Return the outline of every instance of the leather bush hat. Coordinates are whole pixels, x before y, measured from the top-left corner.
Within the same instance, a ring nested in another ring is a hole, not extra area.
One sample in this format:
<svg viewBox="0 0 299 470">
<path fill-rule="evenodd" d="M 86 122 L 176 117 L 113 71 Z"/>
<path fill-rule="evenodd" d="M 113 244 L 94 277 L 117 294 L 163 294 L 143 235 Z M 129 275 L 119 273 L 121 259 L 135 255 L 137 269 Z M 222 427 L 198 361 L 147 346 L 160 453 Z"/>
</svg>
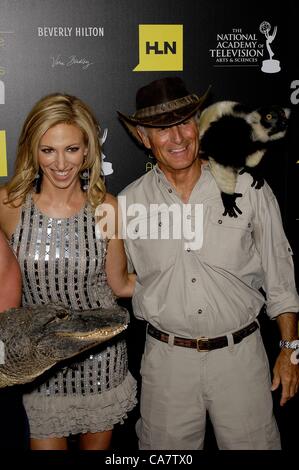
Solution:
<svg viewBox="0 0 299 470">
<path fill-rule="evenodd" d="M 135 138 L 140 142 L 142 142 L 137 132 L 136 126 L 153 127 L 167 127 L 179 124 L 194 115 L 201 106 L 207 97 L 210 88 L 200 97 L 187 91 L 186 86 L 180 77 L 167 77 L 152 82 L 138 90 L 136 96 L 136 112 L 130 116 L 118 112 L 120 119 Z"/>
</svg>

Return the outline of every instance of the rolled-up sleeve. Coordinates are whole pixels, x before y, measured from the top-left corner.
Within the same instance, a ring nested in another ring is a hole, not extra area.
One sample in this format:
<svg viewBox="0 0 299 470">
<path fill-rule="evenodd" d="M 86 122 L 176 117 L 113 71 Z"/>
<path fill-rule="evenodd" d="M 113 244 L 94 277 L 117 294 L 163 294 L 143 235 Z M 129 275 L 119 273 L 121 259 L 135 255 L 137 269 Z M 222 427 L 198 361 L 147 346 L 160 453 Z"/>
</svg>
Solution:
<svg viewBox="0 0 299 470">
<path fill-rule="evenodd" d="M 256 213 L 255 228 L 254 232 L 255 236 L 256 247 L 259 252 L 264 274 L 264 283 L 263 288 L 266 294 L 267 315 L 272 319 L 285 312 L 299 312 L 299 300 L 295 283 L 293 259 L 292 258 L 292 250 L 284 232 L 280 211 L 277 201 L 272 191 L 266 183 L 263 188 L 256 192 Z"/>
</svg>

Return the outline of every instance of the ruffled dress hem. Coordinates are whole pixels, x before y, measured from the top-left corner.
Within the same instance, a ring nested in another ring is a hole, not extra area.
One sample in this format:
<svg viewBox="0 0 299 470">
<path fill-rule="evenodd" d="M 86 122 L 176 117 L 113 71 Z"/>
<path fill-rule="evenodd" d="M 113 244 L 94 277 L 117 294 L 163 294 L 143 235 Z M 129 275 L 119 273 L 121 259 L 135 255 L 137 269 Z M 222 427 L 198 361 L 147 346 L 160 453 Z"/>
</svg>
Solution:
<svg viewBox="0 0 299 470">
<path fill-rule="evenodd" d="M 44 396 L 40 394 L 28 394 L 23 396 L 24 405 L 30 422 L 30 437 L 37 439 L 56 437 L 66 437 L 72 434 L 81 434 L 89 432 L 93 433 L 107 431 L 112 429 L 116 423 L 122 424 L 127 417 L 127 413 L 133 409 L 137 402 L 136 396 L 137 390 L 136 381 L 129 372 L 124 381 L 118 386 L 100 394 L 89 395 L 57 396 Z"/>
</svg>

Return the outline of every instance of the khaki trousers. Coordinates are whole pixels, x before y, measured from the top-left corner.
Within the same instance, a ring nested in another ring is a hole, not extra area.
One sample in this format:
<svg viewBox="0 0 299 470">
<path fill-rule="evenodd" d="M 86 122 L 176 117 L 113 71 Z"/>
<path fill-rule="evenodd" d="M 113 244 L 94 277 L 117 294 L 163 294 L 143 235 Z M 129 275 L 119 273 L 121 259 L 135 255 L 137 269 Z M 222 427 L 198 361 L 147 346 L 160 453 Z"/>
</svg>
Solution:
<svg viewBox="0 0 299 470">
<path fill-rule="evenodd" d="M 259 330 L 258 330 L 235 345 L 207 352 L 200 352 L 196 350 L 167 344 L 155 339 L 148 335 L 141 365 L 142 384 L 141 399 L 141 418 L 136 425 L 140 449 L 195 450 L 202 449 L 204 440 L 206 414 L 208 410 L 219 449 L 235 450 L 239 449 L 264 450 L 280 449 L 280 439 L 278 429 L 273 415 L 270 376 L 268 361 Z M 228 335 L 230 345 L 231 335 Z"/>
</svg>

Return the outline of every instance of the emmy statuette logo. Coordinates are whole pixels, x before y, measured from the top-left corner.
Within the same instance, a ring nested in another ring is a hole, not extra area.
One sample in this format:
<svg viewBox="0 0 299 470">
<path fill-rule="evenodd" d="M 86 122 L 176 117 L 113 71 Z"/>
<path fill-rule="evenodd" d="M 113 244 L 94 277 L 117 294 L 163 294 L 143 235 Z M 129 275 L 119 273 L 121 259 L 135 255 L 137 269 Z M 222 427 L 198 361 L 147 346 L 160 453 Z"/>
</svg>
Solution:
<svg viewBox="0 0 299 470">
<path fill-rule="evenodd" d="M 263 60 L 261 70 L 266 73 L 276 73 L 280 71 L 281 69 L 279 60 L 273 59 L 274 53 L 271 48 L 270 44 L 274 41 L 277 31 L 277 26 L 274 27 L 272 34 L 270 34 L 271 28 L 270 22 L 264 21 L 260 24 L 259 31 L 266 36 L 266 47 L 269 54 L 269 59 Z"/>
</svg>

